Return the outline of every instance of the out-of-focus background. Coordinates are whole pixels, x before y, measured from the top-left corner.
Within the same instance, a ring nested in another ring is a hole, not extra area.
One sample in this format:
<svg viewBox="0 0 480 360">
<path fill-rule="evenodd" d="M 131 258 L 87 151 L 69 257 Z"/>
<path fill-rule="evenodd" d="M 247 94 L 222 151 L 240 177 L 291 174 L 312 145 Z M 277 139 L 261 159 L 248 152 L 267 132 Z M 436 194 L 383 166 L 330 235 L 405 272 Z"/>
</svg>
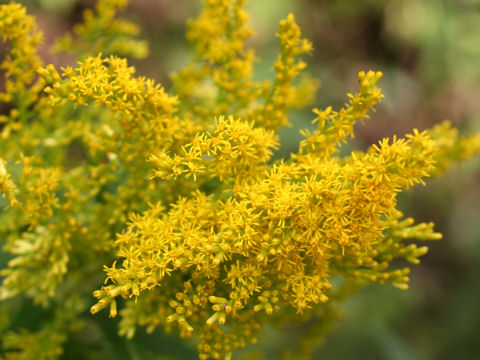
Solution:
<svg viewBox="0 0 480 360">
<path fill-rule="evenodd" d="M 355 146 L 362 148 L 392 134 L 402 135 L 414 128 L 424 129 L 447 118 L 463 132 L 480 131 L 480 0 L 251 0 L 248 4 L 257 36 L 250 41 L 259 59 L 256 74 L 260 79 L 270 75 L 271 65 L 279 52 L 275 35 L 278 21 L 293 11 L 305 36 L 313 41 L 315 50 L 309 60 L 309 71 L 322 82 L 314 107 L 340 106 L 346 101 L 346 93 L 357 90 L 356 74 L 361 70 L 382 70 L 385 76 L 380 83 L 386 97 L 372 118 L 357 127 Z M 413 266 L 411 290 L 404 292 L 390 286 L 371 286 L 344 303 L 344 317 L 329 335 L 325 344 L 315 355 L 313 359 L 374 359 L 397 360 L 480 359 L 480 159 L 477 158 L 453 169 L 440 179 L 429 180 L 427 188 L 418 187 L 401 196 L 400 208 L 418 221 L 435 221 L 437 231 L 444 233 L 444 239 L 430 244 L 430 250 L 419 266 Z M 184 21 L 198 12 L 202 0 L 132 0 L 126 16 L 141 25 L 143 37 L 149 39 L 151 55 L 148 59 L 132 61 L 139 73 L 156 79 L 168 88 L 169 82 L 168 74 L 187 62 L 188 46 L 184 39 Z M 94 0 L 21 0 L 36 16 L 49 44 L 80 20 L 83 9 L 94 5 Z M 308 127 L 314 115 L 308 110 L 292 114 L 293 127 L 282 129 L 281 157 L 295 151 L 300 138 L 298 128 Z M 187 359 L 191 354 L 169 338 L 160 348 L 171 354 Z M 52 56 L 45 45 L 44 59 L 57 65 L 69 64 L 70 58 L 60 55 Z M 63 359 L 82 359 L 77 344 L 68 345 Z M 271 332 L 262 341 L 265 348 L 275 349 L 278 334 Z M 104 324 L 114 332 L 114 325 Z M 115 345 L 115 339 L 105 339 Z"/>
</svg>

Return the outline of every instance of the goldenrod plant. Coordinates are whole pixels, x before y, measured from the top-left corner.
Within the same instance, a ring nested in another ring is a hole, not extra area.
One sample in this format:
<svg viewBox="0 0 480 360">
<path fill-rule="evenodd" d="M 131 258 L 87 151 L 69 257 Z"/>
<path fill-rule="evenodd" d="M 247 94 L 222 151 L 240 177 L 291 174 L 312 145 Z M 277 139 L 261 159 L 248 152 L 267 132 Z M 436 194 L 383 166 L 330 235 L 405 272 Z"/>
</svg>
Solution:
<svg viewBox="0 0 480 360">
<path fill-rule="evenodd" d="M 430 129 L 379 141 L 365 151 L 340 151 L 353 136 L 355 123 L 367 117 L 383 96 L 378 85 L 382 72 L 359 72 L 359 90 L 339 109 L 314 109 L 316 130 L 305 130 L 297 152 L 286 159 L 272 159 L 279 146 L 278 129 L 294 121 L 289 111 L 313 103 L 318 82 L 303 72 L 307 65 L 301 58 L 312 51 L 312 44 L 303 38 L 292 14 L 279 23 L 280 54 L 274 64 L 272 80 L 253 81 L 254 52 L 245 42 L 253 34 L 243 0 L 206 0 L 199 16 L 188 22 L 186 35 L 194 50 L 189 63 L 172 76 L 172 86 L 168 91 L 151 79 L 139 76 L 123 56 L 146 57 L 147 45 L 137 38 L 138 27 L 117 17 L 117 11 L 126 8 L 127 0 L 99 0 L 95 10 L 85 12 L 84 22 L 57 43 L 55 50 L 74 53 L 77 65 L 59 68 L 44 63 L 37 53 L 43 35 L 23 6 L 14 2 L 0 6 L 0 34 L 8 51 L 1 65 L 6 80 L 0 99 L 11 110 L 0 118 L 0 182 L 1 200 L 0 229 L 6 261 L 1 273 L 1 331 L 4 359 L 59 359 L 69 338 L 82 331 L 92 316 L 106 308 L 111 317 L 120 316 L 119 335 L 132 339 L 139 327 L 175 333 L 197 347 L 199 359 L 236 359 L 235 350 L 260 341 L 265 326 L 302 322 L 304 332 L 297 347 L 284 355 L 290 359 L 307 359 L 336 319 L 340 301 L 368 283 L 390 283 L 404 291 L 408 286 L 410 268 L 396 258 L 416 265 L 429 248 L 412 242 L 441 239 L 431 223 L 416 223 L 397 209 L 397 195 L 479 152 L 480 135 L 462 137 L 447 121 Z M 8 314 L 17 309 L 11 299 L 30 301 L 45 315 L 35 326 L 9 328 Z"/>
</svg>

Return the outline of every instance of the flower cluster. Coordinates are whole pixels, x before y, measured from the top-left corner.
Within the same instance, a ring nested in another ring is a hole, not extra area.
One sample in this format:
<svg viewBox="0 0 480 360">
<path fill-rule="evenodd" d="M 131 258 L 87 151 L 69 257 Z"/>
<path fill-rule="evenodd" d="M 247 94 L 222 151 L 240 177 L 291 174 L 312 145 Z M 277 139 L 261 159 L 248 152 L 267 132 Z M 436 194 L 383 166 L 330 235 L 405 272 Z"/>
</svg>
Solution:
<svg viewBox="0 0 480 360">
<path fill-rule="evenodd" d="M 145 58 L 148 54 L 148 47 L 146 42 L 135 38 L 138 34 L 140 30 L 138 26 L 131 22 L 117 17 L 117 12 L 126 8 L 128 4 L 128 0 L 98 0 L 94 11 L 87 9 L 83 15 L 83 23 L 76 24 L 73 30 L 73 34 L 68 33 L 58 40 L 54 49 L 57 52 L 69 52 L 81 58 L 91 55 L 96 55 L 101 52 L 109 55 L 113 54 L 138 58 Z"/>
<path fill-rule="evenodd" d="M 120 316 L 120 334 L 132 338 L 140 325 L 151 332 L 160 327 L 196 342 L 199 359 L 231 359 L 234 350 L 258 341 L 264 326 L 302 320 L 306 330 L 295 358 L 307 357 L 337 316 L 336 304 L 366 283 L 390 283 L 401 289 L 408 288 L 409 268 L 391 264 L 400 257 L 415 265 L 428 249 L 410 240 L 439 240 L 432 223 L 416 223 L 397 209 L 397 194 L 480 152 L 480 135 L 463 137 L 447 122 L 427 130 L 382 140 L 363 151 L 340 151 L 354 134 L 354 124 L 366 117 L 383 96 L 377 85 L 382 73 L 370 71 L 359 73 L 359 90 L 339 109 L 315 109 L 314 130 L 305 130 L 298 151 L 288 159 L 273 159 L 280 142 L 276 131 L 292 121 L 288 112 L 313 100 L 318 81 L 300 73 L 307 67 L 301 56 L 312 51 L 312 44 L 303 38 L 292 14 L 279 24 L 280 55 L 273 65 L 274 80 L 254 81 L 252 76 L 255 54 L 245 43 L 252 32 L 242 0 L 206 0 L 200 16 L 188 22 L 187 37 L 195 49 L 192 61 L 172 77 L 171 91 L 140 75 L 120 55 L 144 55 L 145 47 L 134 38 L 137 28 L 115 16 L 128 3 L 123 0 L 100 0 L 95 11 L 86 11 L 83 23 L 75 28 L 76 38 L 66 37 L 57 47 L 77 54 L 76 66 L 57 69 L 52 65 L 43 66 L 35 50 L 42 36 L 20 4 L 0 5 L 0 36 L 11 43 L 11 51 L 4 61 L 7 90 L 0 98 L 13 109 L 1 118 L 0 169 L 0 231 L 11 259 L 1 273 L 0 298 L 5 302 L 14 297 L 26 297 L 48 309 L 46 319 L 36 330 L 2 334 L 4 346 L 13 358 L 58 359 L 69 336 L 79 332 L 89 306 L 92 314 L 108 307 L 111 317 Z"/>
<path fill-rule="evenodd" d="M 172 157 L 163 152 L 149 156 L 149 161 L 154 169 L 154 177 L 162 179 L 171 179 L 183 175 L 187 179 L 192 177 L 197 181 L 197 175 L 204 174 L 211 178 L 218 178 L 222 181 L 229 180 L 233 182 L 247 182 L 259 175 L 259 169 L 268 162 L 273 154 L 272 150 L 277 146 L 277 140 L 274 133 L 261 127 L 255 127 L 253 123 L 237 120 L 231 116 L 227 119 L 220 117 L 215 121 L 212 132 L 197 133 L 193 140 L 182 148 L 180 152 Z"/>
<path fill-rule="evenodd" d="M 27 109 L 38 101 L 37 93 L 41 90 L 42 84 L 33 84 L 35 76 L 35 72 L 38 67 L 42 65 L 42 61 L 38 55 L 36 50 L 43 40 L 43 35 L 38 29 L 34 17 L 27 15 L 25 8 L 19 4 L 13 3 L 0 7 L 0 36 L 4 41 L 9 41 L 11 45 L 11 49 L 0 64 L 0 68 L 4 74 L 4 81 L 5 91 L 0 93 L 0 103 L 8 103 L 13 102 L 17 104 L 16 108 L 10 111 L 8 118 L 4 115 L 0 116 L 0 124 L 4 123 L 8 123 L 9 118 L 20 118 L 24 124 L 27 119 Z M 18 122 L 17 125 L 7 124 L 3 130 L 2 135 L 2 140 L 9 135 L 10 131 L 18 131 L 23 124 Z"/>
</svg>

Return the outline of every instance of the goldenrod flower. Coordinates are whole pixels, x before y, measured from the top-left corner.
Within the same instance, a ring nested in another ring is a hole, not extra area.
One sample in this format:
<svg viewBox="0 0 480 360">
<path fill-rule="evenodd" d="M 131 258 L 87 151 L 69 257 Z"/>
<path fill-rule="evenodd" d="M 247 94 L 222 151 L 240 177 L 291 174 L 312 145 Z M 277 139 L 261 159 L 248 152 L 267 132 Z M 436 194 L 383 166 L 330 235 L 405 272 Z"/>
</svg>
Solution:
<svg viewBox="0 0 480 360">
<path fill-rule="evenodd" d="M 127 0 L 99 0 L 95 11 L 86 11 L 83 23 L 74 29 L 75 37 L 65 37 L 57 47 L 77 54 L 76 66 L 57 69 L 52 65 L 43 66 L 36 50 L 42 36 L 23 6 L 18 4 L 0 5 L 0 36 L 10 43 L 10 51 L 1 65 L 6 77 L 6 91 L 0 95 L 0 102 L 8 102 L 13 110 L 0 118 L 0 190 L 1 196 L 0 233 L 5 240 L 4 250 L 13 255 L 1 273 L 0 300 L 24 295 L 40 305 L 55 307 L 47 324 L 36 333 L 9 333 L 7 347 L 20 350 L 25 360 L 40 352 L 42 359 L 57 359 L 68 333 L 75 331 L 92 294 L 98 301 L 90 309 L 93 314 L 109 307 L 111 317 L 120 316 L 120 334 L 131 338 L 139 325 L 151 332 L 158 327 L 177 331 L 182 338 L 197 338 L 199 359 L 231 359 L 235 350 L 258 341 L 263 325 L 300 320 L 310 323 L 305 349 L 337 318 L 336 303 L 369 282 L 390 283 L 403 290 L 408 287 L 409 267 L 390 267 L 398 257 L 416 265 L 429 248 L 408 243 L 404 240 L 439 240 L 432 223 L 416 223 L 397 210 L 397 194 L 480 152 L 480 136 L 463 137 L 447 122 L 427 130 L 381 140 L 365 151 L 341 152 L 342 146 L 353 137 L 356 122 L 366 118 L 383 96 L 378 85 L 382 72 L 359 72 L 359 93 L 350 95 L 342 108 L 314 109 L 316 130 L 304 131 L 298 152 L 286 160 L 272 157 L 279 146 L 278 130 L 292 121 L 288 111 L 311 103 L 319 82 L 303 72 L 307 64 L 299 57 L 312 51 L 312 44 L 303 38 L 292 14 L 279 24 L 280 54 L 273 65 L 274 79 L 256 82 L 252 77 L 255 53 L 245 45 L 252 32 L 242 0 L 207 0 L 199 16 L 188 23 L 187 37 L 195 51 L 190 63 L 173 76 L 173 88 L 169 91 L 151 79 L 136 75 L 136 69 L 119 55 L 144 56 L 145 44 L 136 40 L 137 26 L 116 18 L 116 13 L 127 5 Z M 106 275 L 104 287 L 99 284 L 103 268 Z"/>
</svg>

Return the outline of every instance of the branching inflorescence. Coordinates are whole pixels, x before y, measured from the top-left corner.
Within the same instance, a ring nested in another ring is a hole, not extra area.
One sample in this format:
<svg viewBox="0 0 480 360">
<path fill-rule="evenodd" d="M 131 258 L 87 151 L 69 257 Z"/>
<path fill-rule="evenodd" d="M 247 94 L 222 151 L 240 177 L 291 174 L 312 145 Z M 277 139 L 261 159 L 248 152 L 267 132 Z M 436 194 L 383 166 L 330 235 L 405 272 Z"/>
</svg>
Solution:
<svg viewBox="0 0 480 360">
<path fill-rule="evenodd" d="M 310 325 L 296 358 L 307 355 L 335 317 L 335 304 L 357 288 L 371 282 L 390 283 L 404 290 L 408 287 L 409 267 L 391 267 L 392 260 L 403 258 L 415 265 L 428 249 L 405 240 L 435 240 L 441 237 L 429 222 L 416 224 L 396 208 L 398 193 L 445 171 L 451 164 L 469 158 L 480 150 L 480 136 L 462 137 L 446 122 L 426 131 L 416 130 L 402 138 L 385 139 L 365 150 L 342 155 L 339 149 L 352 138 L 355 122 L 365 118 L 383 96 L 377 85 L 381 72 L 359 73 L 359 89 L 341 109 L 314 109 L 316 130 L 305 130 L 298 151 L 287 160 L 271 160 L 280 143 L 276 132 L 289 122 L 289 110 L 307 105 L 314 99 L 317 82 L 305 74 L 295 86 L 294 81 L 307 65 L 298 57 L 313 50 L 310 42 L 302 38 L 292 14 L 280 22 L 278 33 L 281 51 L 273 67 L 274 81 L 255 82 L 252 78 L 255 53 L 244 45 L 251 33 L 242 0 L 206 0 L 203 12 L 188 24 L 187 37 L 194 49 L 193 61 L 173 76 L 171 92 L 139 75 L 119 55 L 145 56 L 145 43 L 134 39 L 138 29 L 128 22 L 115 20 L 116 11 L 126 6 L 126 1 L 100 0 L 95 12 L 87 12 L 84 23 L 75 28 L 75 36 L 64 37 L 56 48 L 77 53 L 78 64 L 58 70 L 52 65 L 44 66 L 35 51 L 42 36 L 23 7 L 15 3 L 0 6 L 0 35 L 12 48 L 0 67 L 5 70 L 6 88 L 0 100 L 13 106 L 9 114 L 1 117 L 0 190 L 3 196 L 0 231 L 5 239 L 5 251 L 13 256 L 2 272 L 1 299 L 23 295 L 57 311 L 40 332 L 9 336 L 9 347 L 28 357 L 33 346 L 56 348 L 44 353 L 45 360 L 59 357 L 66 333 L 77 331 L 74 325 L 89 302 L 90 293 L 101 283 L 102 263 L 106 274 L 106 284 L 92 294 L 99 301 L 91 307 L 92 314 L 109 307 L 111 317 L 121 315 L 120 334 L 133 337 L 137 326 L 175 330 L 184 338 L 197 337 L 199 359 L 230 359 L 234 350 L 258 341 L 262 326 L 300 320 Z"/>
</svg>

